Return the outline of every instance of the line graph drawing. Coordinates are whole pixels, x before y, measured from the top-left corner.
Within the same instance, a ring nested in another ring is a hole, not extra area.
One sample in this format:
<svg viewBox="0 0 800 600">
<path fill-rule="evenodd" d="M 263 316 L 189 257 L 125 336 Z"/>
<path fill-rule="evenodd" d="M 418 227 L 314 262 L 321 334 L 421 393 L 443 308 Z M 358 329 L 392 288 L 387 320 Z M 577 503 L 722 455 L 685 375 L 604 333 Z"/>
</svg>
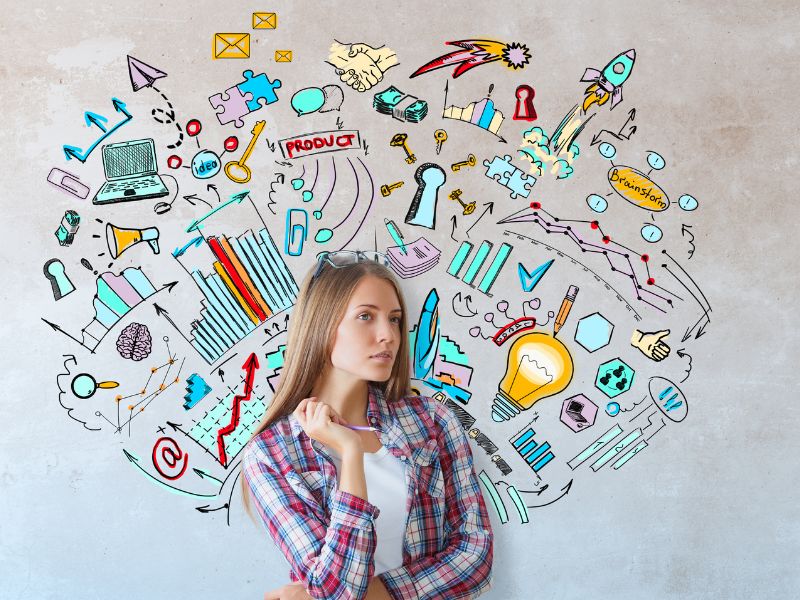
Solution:
<svg viewBox="0 0 800 600">
<path fill-rule="evenodd" d="M 114 421 L 100 410 L 96 411 L 95 415 L 101 418 L 114 428 L 115 433 L 120 433 L 127 427 L 129 438 L 131 434 L 131 422 L 148 408 L 150 404 L 170 388 L 180 382 L 180 376 L 185 360 L 185 356 L 177 367 L 177 354 L 173 354 L 169 346 L 169 338 L 165 335 L 162 339 L 166 347 L 167 360 L 156 366 L 150 367 L 148 376 L 144 384 L 138 391 L 125 395 L 117 395 L 114 399 L 116 406 L 116 415 Z M 139 399 L 125 406 L 128 414 L 124 414 L 121 407 L 123 403 L 137 397 Z M 154 381 L 159 383 L 153 390 L 150 386 Z M 177 368 L 175 376 L 171 377 L 172 370 Z"/>
<path fill-rule="evenodd" d="M 526 223 L 534 223 L 540 226 L 545 233 L 562 235 L 576 244 L 583 252 L 599 254 L 606 259 L 612 272 L 617 272 L 628 278 L 637 299 L 662 313 L 673 307 L 672 293 L 657 285 L 649 269 L 650 256 L 646 254 L 641 254 L 614 240 L 603 232 L 598 221 L 574 220 L 561 219 L 553 216 L 543 209 L 538 203 L 534 203 L 535 209 L 525 208 L 500 220 L 497 224 Z M 602 245 L 591 242 L 578 235 L 572 224 L 587 225 L 601 234 Z M 647 277 L 644 282 L 638 276 L 631 260 L 632 255 L 638 257 L 644 267 Z M 509 234 L 518 235 L 559 253 L 556 248 L 533 238 L 509 231 Z M 569 259 L 589 270 L 584 264 L 569 256 Z M 604 280 L 602 281 L 619 296 L 619 292 Z M 634 314 L 638 314 L 628 302 L 624 301 Z M 657 293 L 651 289 L 663 290 L 665 294 Z M 599 278 L 598 274 L 592 270 L 593 274 Z"/>
</svg>

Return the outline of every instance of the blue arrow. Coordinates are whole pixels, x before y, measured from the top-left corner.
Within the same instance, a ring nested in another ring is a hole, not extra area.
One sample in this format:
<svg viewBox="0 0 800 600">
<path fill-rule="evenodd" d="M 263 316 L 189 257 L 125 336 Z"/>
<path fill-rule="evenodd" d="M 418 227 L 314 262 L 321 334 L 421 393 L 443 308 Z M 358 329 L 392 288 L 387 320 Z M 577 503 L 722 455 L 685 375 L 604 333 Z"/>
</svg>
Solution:
<svg viewBox="0 0 800 600">
<path fill-rule="evenodd" d="M 116 112 L 120 112 L 126 115 L 129 119 L 133 117 L 126 109 L 126 103 L 112 96 L 112 103 Z"/>
<path fill-rule="evenodd" d="M 78 147 L 68 145 L 64 145 L 63 148 L 66 158 L 66 160 L 71 160 L 72 158 L 76 158 L 81 162 L 85 162 L 86 158 L 83 154 L 83 150 Z"/>
<path fill-rule="evenodd" d="M 107 129 L 104 123 L 108 122 L 107 118 L 94 112 L 86 111 L 84 116 L 87 127 L 92 127 L 90 126 L 95 125 L 99 128 L 105 133 Z"/>
<path fill-rule="evenodd" d="M 172 253 L 173 257 L 177 258 L 181 256 L 192 246 L 199 247 L 202 243 L 204 239 L 203 236 L 198 236 L 189 241 L 186 245 L 181 248 L 176 248 Z"/>
</svg>

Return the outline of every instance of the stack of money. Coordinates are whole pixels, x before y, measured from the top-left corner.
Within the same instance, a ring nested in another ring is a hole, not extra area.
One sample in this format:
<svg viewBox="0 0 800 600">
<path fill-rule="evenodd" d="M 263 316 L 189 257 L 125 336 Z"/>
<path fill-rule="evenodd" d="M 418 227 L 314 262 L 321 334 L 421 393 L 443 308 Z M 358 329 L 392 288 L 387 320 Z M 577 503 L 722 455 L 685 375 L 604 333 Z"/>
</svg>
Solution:
<svg viewBox="0 0 800 600">
<path fill-rule="evenodd" d="M 389 88 L 376 94 L 373 101 L 373 106 L 377 112 L 384 114 L 388 114 L 401 121 L 414 122 L 419 122 L 428 114 L 428 106 L 426 101 L 405 94 L 394 86 L 390 86 Z"/>
<path fill-rule="evenodd" d="M 55 232 L 55 234 L 61 246 L 70 246 L 74 240 L 74 237 L 79 227 L 80 221 L 80 216 L 74 210 L 67 210 L 59 227 Z"/>
</svg>

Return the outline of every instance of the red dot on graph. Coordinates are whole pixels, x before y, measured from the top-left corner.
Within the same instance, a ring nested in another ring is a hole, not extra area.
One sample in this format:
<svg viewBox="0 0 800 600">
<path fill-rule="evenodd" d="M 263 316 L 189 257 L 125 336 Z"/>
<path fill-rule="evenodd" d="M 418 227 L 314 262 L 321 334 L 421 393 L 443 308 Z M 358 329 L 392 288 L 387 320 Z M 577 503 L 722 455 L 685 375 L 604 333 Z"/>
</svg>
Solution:
<svg viewBox="0 0 800 600">
<path fill-rule="evenodd" d="M 530 208 L 537 210 L 541 208 L 541 204 L 539 202 L 535 202 L 535 201 L 530 203 Z"/>
<path fill-rule="evenodd" d="M 192 119 L 187 122 L 186 127 L 187 134 L 192 137 L 193 137 L 199 134 L 202 128 L 200 121 L 196 119 Z"/>
<path fill-rule="evenodd" d="M 611 241 L 611 238 L 608 236 L 603 236 L 602 241 L 607 244 Z"/>
<path fill-rule="evenodd" d="M 176 155 L 171 155 L 167 160 L 168 167 L 174 169 L 178 169 L 182 164 L 182 158 Z"/>
<path fill-rule="evenodd" d="M 598 229 L 599 227 L 599 222 L 597 221 L 592 221 L 591 224 L 591 228 L 594 229 Z"/>
<path fill-rule="evenodd" d="M 231 152 L 235 152 L 238 147 L 239 142 L 237 136 L 230 136 L 224 140 L 224 147 L 226 151 Z"/>
<path fill-rule="evenodd" d="M 645 254 L 641 255 L 641 260 L 646 263 L 647 262 L 649 261 L 649 255 Z"/>
<path fill-rule="evenodd" d="M 654 285 L 655 283 L 655 279 L 653 278 L 648 278 L 647 280 L 647 284 L 650 285 Z"/>
</svg>

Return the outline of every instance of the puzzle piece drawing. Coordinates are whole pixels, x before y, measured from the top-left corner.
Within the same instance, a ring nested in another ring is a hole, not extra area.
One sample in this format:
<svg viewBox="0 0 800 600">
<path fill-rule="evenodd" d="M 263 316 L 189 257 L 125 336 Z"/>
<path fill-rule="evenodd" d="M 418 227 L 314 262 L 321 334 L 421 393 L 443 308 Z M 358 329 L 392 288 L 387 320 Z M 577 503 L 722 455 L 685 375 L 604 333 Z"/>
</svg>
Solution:
<svg viewBox="0 0 800 600">
<path fill-rule="evenodd" d="M 487 168 L 485 175 L 490 178 L 494 179 L 504 185 L 508 180 L 508 176 L 516 167 L 510 163 L 511 157 L 510 155 L 505 155 L 502 160 L 498 155 L 490 162 L 484 159 L 483 163 Z"/>
<path fill-rule="evenodd" d="M 524 198 L 528 197 L 530 192 L 530 188 L 536 183 L 536 178 L 526 175 L 519 169 L 515 167 L 515 171 L 508 177 L 508 181 L 503 185 L 511 191 L 510 198 L 515 199 L 520 196 Z"/>
<path fill-rule="evenodd" d="M 525 173 L 510 162 L 511 156 L 505 155 L 502 159 L 496 155 L 492 161 L 484 160 L 483 164 L 487 167 L 486 176 L 493 179 L 511 191 L 510 197 L 513 199 L 520 197 L 527 198 L 530 193 L 530 188 L 536 183 L 536 178 L 525 174 Z"/>
<path fill-rule="evenodd" d="M 264 99 L 263 106 L 276 102 L 278 98 L 274 90 L 282 86 L 281 80 L 277 79 L 272 81 L 263 73 L 254 77 L 253 70 L 247 70 L 242 73 L 246 80 L 237 85 L 243 96 L 250 92 L 251 96 L 247 102 L 247 106 L 251 112 L 261 108 L 261 104 L 259 100 Z"/>
<path fill-rule="evenodd" d="M 233 122 L 236 128 L 240 128 L 244 126 L 244 122 L 241 118 L 252 112 L 248 105 L 248 100 L 253 98 L 251 93 L 245 94 L 235 85 L 224 92 L 209 96 L 209 103 L 216 109 L 222 108 L 223 110 L 217 110 L 217 117 L 221 125 Z"/>
</svg>

